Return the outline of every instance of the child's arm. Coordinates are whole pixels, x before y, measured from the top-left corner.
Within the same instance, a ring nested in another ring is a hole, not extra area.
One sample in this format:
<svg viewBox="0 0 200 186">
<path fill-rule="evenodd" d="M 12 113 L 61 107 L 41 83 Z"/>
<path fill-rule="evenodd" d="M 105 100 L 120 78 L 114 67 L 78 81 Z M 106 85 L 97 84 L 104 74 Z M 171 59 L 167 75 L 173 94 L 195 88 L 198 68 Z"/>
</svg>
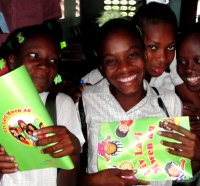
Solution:
<svg viewBox="0 0 200 186">
<path fill-rule="evenodd" d="M 48 138 L 38 140 L 36 143 L 37 146 L 44 146 L 52 143 L 56 143 L 55 145 L 43 149 L 43 152 L 49 154 L 53 157 L 57 158 L 62 157 L 68 155 L 70 156 L 74 164 L 75 169 L 71 170 L 60 170 L 58 176 L 57 183 L 59 186 L 66 185 L 64 186 L 72 185 L 76 185 L 78 171 L 79 169 L 79 163 L 80 149 L 81 149 L 79 141 L 72 133 L 68 131 L 66 127 L 62 126 L 49 126 L 51 127 L 46 127 L 39 130 L 37 130 L 35 135 L 40 136 L 43 134 L 48 134 L 52 133 L 56 135 L 46 137 Z M 60 152 L 55 152 L 58 151 Z"/>
<path fill-rule="evenodd" d="M 17 165 L 14 161 L 14 157 L 8 156 L 8 155 L 3 147 L 0 147 L 0 180 L 1 178 L 3 175 L 3 174 L 7 174 L 17 172 L 18 170 L 18 163 Z"/>
<path fill-rule="evenodd" d="M 137 185 L 145 185 L 149 184 L 149 182 L 138 180 L 134 177 L 134 174 L 136 174 L 136 170 L 131 171 L 131 170 L 110 169 L 109 169 L 100 172 L 91 174 L 83 173 L 79 178 L 79 185 L 88 186 L 103 186 L 124 185 L 128 186 Z"/>
<path fill-rule="evenodd" d="M 38 130 L 34 132 L 34 136 L 36 136 L 42 139 L 39 139 L 36 143 L 37 146 L 45 146 L 49 144 L 55 143 L 55 144 L 49 147 L 45 147 L 43 150 L 43 153 L 47 153 L 51 155 L 52 157 L 57 158 L 65 156 L 74 154 L 74 152 L 80 152 L 80 144 L 78 145 L 76 141 L 75 136 L 71 134 L 71 133 L 66 127 L 62 126 L 50 126 Z M 42 137 L 43 134 L 54 134 L 54 135 L 43 138 Z"/>
<path fill-rule="evenodd" d="M 195 92 L 191 92 L 183 82 L 182 84 L 175 86 L 175 89 L 177 94 L 180 98 L 183 103 L 186 102 L 200 106 L 200 100 L 199 93 Z"/>
<path fill-rule="evenodd" d="M 200 106 L 192 105 L 194 104 L 184 103 L 183 106 L 183 115 L 185 116 L 189 116 L 190 122 L 191 132 L 195 133 L 198 137 L 200 140 Z"/>
<path fill-rule="evenodd" d="M 86 86 L 90 86 L 92 84 L 87 83 L 82 84 L 78 85 L 77 89 L 73 92 L 72 97 L 75 103 L 79 101 L 79 100 L 82 96 L 82 91 L 83 93 L 84 89 Z"/>
<path fill-rule="evenodd" d="M 159 135 L 173 139 L 177 140 L 179 142 L 174 142 L 162 141 L 162 144 L 169 148 L 167 148 L 167 150 L 169 153 L 175 155 L 188 158 L 192 160 L 192 165 L 193 173 L 196 173 L 196 171 L 199 171 L 200 167 L 200 147 L 199 149 L 200 144 L 200 140 L 197 136 L 197 135 L 183 128 L 183 127 L 168 123 L 167 126 L 178 133 L 169 132 L 165 131 L 161 131 L 160 130 Z"/>
<path fill-rule="evenodd" d="M 75 139 L 73 141 L 74 143 L 77 148 L 75 148 L 75 152 L 71 155 L 70 156 L 74 164 L 74 169 L 72 170 L 65 170 L 61 169 L 59 172 L 57 181 L 57 185 L 60 186 L 75 186 L 77 183 L 79 169 L 80 167 L 79 168 L 80 160 L 80 148 L 81 150 L 80 144 L 78 138 L 77 138 L 72 134 L 73 137 L 71 137 Z"/>
</svg>

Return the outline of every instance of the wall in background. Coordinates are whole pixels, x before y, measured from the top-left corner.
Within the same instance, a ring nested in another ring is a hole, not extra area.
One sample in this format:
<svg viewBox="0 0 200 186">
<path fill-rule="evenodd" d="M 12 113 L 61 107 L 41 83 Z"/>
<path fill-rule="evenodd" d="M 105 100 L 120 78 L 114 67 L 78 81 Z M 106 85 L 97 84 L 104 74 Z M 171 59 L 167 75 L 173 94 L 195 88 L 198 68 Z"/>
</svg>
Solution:
<svg viewBox="0 0 200 186">
<path fill-rule="evenodd" d="M 197 5 L 198 0 L 182 0 L 181 8 L 180 17 L 180 26 L 181 28 L 186 26 L 187 25 L 191 23 L 194 23 L 196 21 L 196 17 Z"/>
</svg>

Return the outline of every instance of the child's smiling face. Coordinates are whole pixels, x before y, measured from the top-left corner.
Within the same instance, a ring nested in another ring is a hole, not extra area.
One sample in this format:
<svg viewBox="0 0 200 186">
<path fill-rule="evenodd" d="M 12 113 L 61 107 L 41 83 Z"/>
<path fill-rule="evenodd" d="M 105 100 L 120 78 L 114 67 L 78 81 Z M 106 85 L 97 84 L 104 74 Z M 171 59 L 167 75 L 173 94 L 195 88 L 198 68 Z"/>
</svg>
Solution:
<svg viewBox="0 0 200 186">
<path fill-rule="evenodd" d="M 116 152 L 117 150 L 117 146 L 114 144 L 109 142 L 110 143 L 106 143 L 104 146 L 104 152 L 109 155 L 110 155 Z"/>
<path fill-rule="evenodd" d="M 144 62 L 145 60 L 141 42 L 137 38 L 135 34 L 124 29 L 119 29 L 109 33 L 104 39 L 102 43 L 102 47 L 100 51 L 101 60 L 102 62 L 100 67 L 103 73 L 109 82 L 112 88 L 112 93 L 115 95 L 134 95 L 143 90 L 143 85 L 142 83 L 144 75 Z"/>
<path fill-rule="evenodd" d="M 47 37 L 42 36 L 44 37 L 37 36 L 28 40 L 22 47 L 20 55 L 16 56 L 16 61 L 19 65 L 24 64 L 26 67 L 37 89 L 39 93 L 46 91 L 49 87 L 53 81 L 54 78 L 57 73 L 57 66 L 59 58 L 59 53 L 53 42 Z"/>
<path fill-rule="evenodd" d="M 169 175 L 172 177 L 178 177 L 180 174 L 180 172 L 177 166 L 172 165 L 168 170 Z"/>
<path fill-rule="evenodd" d="M 185 83 L 186 85 L 191 91 L 198 92 L 200 91 L 200 33 L 192 34 L 185 38 L 182 42 L 177 52 L 177 62 L 178 72 L 181 77 Z"/>
<path fill-rule="evenodd" d="M 175 45 L 176 37 L 173 25 L 161 23 L 157 24 L 147 23 L 144 26 L 144 40 L 147 52 L 147 58 L 146 69 L 148 73 L 151 77 L 157 77 L 161 75 L 169 66 L 173 60 L 175 53 Z"/>
</svg>

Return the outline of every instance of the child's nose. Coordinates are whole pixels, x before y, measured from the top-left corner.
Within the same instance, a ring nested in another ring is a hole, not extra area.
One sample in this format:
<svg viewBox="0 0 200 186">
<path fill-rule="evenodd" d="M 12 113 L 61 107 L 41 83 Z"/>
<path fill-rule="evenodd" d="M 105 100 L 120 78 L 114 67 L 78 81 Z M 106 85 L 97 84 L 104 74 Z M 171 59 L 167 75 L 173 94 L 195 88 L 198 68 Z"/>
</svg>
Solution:
<svg viewBox="0 0 200 186">
<path fill-rule="evenodd" d="M 167 57 L 168 59 L 167 54 L 163 49 L 162 52 L 161 50 L 158 56 L 158 60 L 161 67 L 162 66 L 169 64 L 168 63 Z"/>
<path fill-rule="evenodd" d="M 120 71 L 126 71 L 128 69 L 129 65 L 129 64 L 125 59 L 121 59 L 120 61 L 119 59 L 119 63 L 118 67 Z"/>
<path fill-rule="evenodd" d="M 192 61 L 188 61 L 186 70 L 189 72 L 194 70 L 194 66 Z"/>
<path fill-rule="evenodd" d="M 39 64 L 38 65 L 43 68 L 49 68 L 50 64 L 50 63 L 49 59 L 43 58 L 39 60 Z"/>
</svg>

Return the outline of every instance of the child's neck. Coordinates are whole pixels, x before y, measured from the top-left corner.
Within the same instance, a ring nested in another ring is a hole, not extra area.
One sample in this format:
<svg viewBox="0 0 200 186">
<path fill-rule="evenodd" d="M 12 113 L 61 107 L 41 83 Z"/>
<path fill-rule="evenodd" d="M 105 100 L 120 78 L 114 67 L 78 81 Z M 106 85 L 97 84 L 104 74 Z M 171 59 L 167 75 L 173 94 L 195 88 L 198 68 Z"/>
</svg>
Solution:
<svg viewBox="0 0 200 186">
<path fill-rule="evenodd" d="M 110 87 L 110 90 L 113 95 L 119 103 L 125 112 L 126 112 L 132 108 L 137 104 L 145 97 L 146 93 L 146 92 L 143 87 L 142 87 L 141 91 L 138 92 L 134 94 L 126 95 L 122 94 L 119 92 L 113 91 Z"/>
<path fill-rule="evenodd" d="M 151 74 L 150 76 L 147 72 L 145 75 L 145 80 L 149 81 L 147 82 L 149 83 L 151 79 Z"/>
</svg>

